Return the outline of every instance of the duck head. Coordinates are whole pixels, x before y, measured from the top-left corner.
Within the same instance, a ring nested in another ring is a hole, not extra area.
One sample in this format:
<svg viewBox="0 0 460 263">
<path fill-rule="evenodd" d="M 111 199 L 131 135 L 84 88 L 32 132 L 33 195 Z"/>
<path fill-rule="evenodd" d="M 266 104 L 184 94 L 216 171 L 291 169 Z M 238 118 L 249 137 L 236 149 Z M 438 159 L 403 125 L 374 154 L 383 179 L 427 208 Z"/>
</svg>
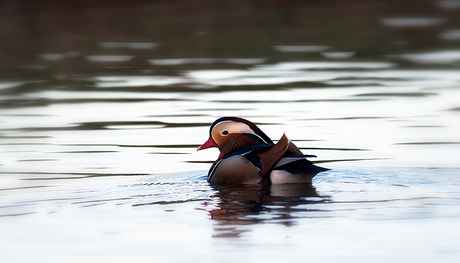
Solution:
<svg viewBox="0 0 460 263">
<path fill-rule="evenodd" d="M 229 152 L 239 148 L 251 145 L 270 144 L 274 142 L 253 123 L 245 119 L 236 117 L 222 117 L 213 122 L 210 128 L 209 135 L 210 133 L 209 139 L 197 149 L 200 150 L 212 147 L 218 147 L 220 151 L 219 159 Z"/>
</svg>

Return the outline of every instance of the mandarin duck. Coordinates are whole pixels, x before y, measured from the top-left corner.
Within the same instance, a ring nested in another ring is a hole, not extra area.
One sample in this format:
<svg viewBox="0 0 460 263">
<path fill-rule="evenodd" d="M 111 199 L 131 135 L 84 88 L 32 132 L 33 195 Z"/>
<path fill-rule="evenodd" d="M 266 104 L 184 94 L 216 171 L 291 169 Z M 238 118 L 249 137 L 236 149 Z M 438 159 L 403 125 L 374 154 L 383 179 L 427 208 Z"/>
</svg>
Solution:
<svg viewBox="0 0 460 263">
<path fill-rule="evenodd" d="M 214 147 L 218 147 L 220 154 L 218 158 L 212 165 L 208 174 L 208 182 L 214 185 L 231 184 L 254 184 L 265 183 L 274 184 L 297 183 L 311 183 L 312 178 L 319 173 L 330 169 L 317 166 L 305 158 L 310 157 L 317 157 L 313 155 L 305 155 L 284 134 L 276 144 L 263 132 L 253 123 L 245 119 L 236 117 L 222 117 L 213 122 L 210 128 L 210 137 L 204 144 L 198 147 L 198 150 Z"/>
</svg>

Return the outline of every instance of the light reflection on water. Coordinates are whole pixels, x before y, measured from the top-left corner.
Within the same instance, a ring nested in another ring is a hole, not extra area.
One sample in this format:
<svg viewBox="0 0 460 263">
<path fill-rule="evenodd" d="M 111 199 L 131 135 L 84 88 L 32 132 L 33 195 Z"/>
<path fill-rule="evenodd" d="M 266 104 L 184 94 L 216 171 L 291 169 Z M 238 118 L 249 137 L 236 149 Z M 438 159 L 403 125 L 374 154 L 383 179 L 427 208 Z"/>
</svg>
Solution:
<svg viewBox="0 0 460 263">
<path fill-rule="evenodd" d="M 255 65 L 242 70 L 189 70 L 178 76 L 94 77 L 94 86 L 87 90 L 46 89 L 5 96 L 7 103 L 1 113 L 3 122 L 1 132 L 2 154 L 0 218 L 4 235 L 18 237 L 0 241 L 10 251 L 7 255 L 18 255 L 19 242 L 27 247 L 40 243 L 44 249 L 31 251 L 35 256 L 58 262 L 68 258 L 69 253 L 79 260 L 85 257 L 73 250 L 72 243 L 96 243 L 100 252 L 118 247 L 126 252 L 106 255 L 102 259 L 137 258 L 142 261 L 149 259 L 183 261 L 199 253 L 213 259 L 223 257 L 236 260 L 247 257 L 265 259 L 280 258 L 270 247 L 281 246 L 293 260 L 309 255 L 315 259 L 367 259 L 366 255 L 381 255 L 385 258 L 409 254 L 413 260 L 430 254 L 449 262 L 459 255 L 457 236 L 460 198 L 458 117 L 460 72 L 456 70 L 400 70 L 395 62 L 281 62 L 274 64 Z M 212 188 L 206 183 L 206 171 L 217 155 L 216 149 L 197 153 L 196 148 L 207 136 L 209 123 L 222 115 L 237 115 L 254 121 L 275 140 L 284 132 L 306 153 L 318 155 L 318 163 L 333 170 L 318 175 L 311 185 L 278 186 L 266 189 L 258 187 Z M 58 243 L 66 254 L 47 256 Z M 90 246 L 82 246 L 81 253 L 95 253 Z M 172 251 L 185 248 L 183 255 L 171 255 Z M 326 253 L 325 248 L 335 249 L 335 254 Z M 263 255 L 248 249 L 255 246 Z M 27 234 L 30 245 L 22 243 Z M 361 253 L 351 252 L 358 245 Z M 143 252 L 148 247 L 154 254 Z M 8 89 L 18 87 L 8 83 Z"/>
<path fill-rule="evenodd" d="M 456 243 L 459 213 L 457 207 L 460 200 L 458 170 L 441 169 L 433 171 L 422 169 L 341 168 L 319 175 L 313 185 L 276 186 L 266 190 L 258 187 L 229 188 L 212 188 L 207 184 L 202 172 L 172 174 L 160 176 L 124 175 L 75 176 L 82 179 L 59 179 L 58 175 L 43 175 L 39 179 L 22 174 L 26 179 L 23 188 L 2 189 L 2 233 L 9 236 L 8 242 L 2 242 L 3 246 L 11 249 L 9 254 L 23 260 L 14 244 L 21 241 L 24 246 L 31 246 L 31 251 L 36 257 L 59 261 L 71 255 L 81 260 L 83 253 L 94 253 L 94 248 L 81 244 L 77 251 L 72 243 L 93 244 L 105 259 L 129 258 L 183 261 L 192 256 L 205 255 L 212 258 L 224 256 L 234 260 L 249 257 L 259 257 L 264 260 L 280 257 L 280 253 L 269 248 L 276 246 L 288 253 L 287 257 L 294 259 L 307 254 L 318 261 L 328 257 L 332 260 L 347 259 L 369 260 L 370 256 L 380 255 L 384 258 L 398 256 L 441 258 L 453 263 L 459 252 Z M 49 254 L 59 244 L 63 253 Z M 332 254 L 324 252 L 325 248 L 336 248 L 336 252 Z M 255 246 L 264 251 L 261 255 L 250 248 Z M 171 252 L 178 248 L 185 248 L 179 255 Z M 28 235 L 26 243 L 18 237 Z M 353 251 L 357 245 L 362 251 Z M 120 252 L 112 251 L 115 246 Z M 38 242 L 41 249 L 35 249 Z"/>
</svg>

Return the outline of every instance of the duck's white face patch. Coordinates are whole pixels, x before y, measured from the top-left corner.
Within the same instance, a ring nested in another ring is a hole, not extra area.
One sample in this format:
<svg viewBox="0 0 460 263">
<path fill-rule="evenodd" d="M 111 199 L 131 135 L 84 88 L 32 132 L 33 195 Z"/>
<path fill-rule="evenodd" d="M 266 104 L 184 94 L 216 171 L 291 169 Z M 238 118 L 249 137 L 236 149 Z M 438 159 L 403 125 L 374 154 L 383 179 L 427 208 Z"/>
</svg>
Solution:
<svg viewBox="0 0 460 263">
<path fill-rule="evenodd" d="M 223 121 L 214 126 L 212 130 L 211 135 L 214 140 L 218 145 L 224 143 L 226 139 L 226 135 L 227 136 L 233 133 L 242 133 L 251 134 L 256 136 L 265 142 L 261 137 L 257 134 L 246 124 L 241 122 L 237 122 L 229 120 L 225 121 Z"/>
</svg>

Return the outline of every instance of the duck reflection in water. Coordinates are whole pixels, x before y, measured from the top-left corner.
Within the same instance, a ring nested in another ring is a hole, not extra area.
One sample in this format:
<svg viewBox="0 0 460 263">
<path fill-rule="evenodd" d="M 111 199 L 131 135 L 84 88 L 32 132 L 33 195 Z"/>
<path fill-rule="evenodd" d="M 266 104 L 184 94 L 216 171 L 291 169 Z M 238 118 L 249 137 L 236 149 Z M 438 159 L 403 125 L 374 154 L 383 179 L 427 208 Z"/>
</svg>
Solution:
<svg viewBox="0 0 460 263">
<path fill-rule="evenodd" d="M 320 196 L 317 192 L 314 186 L 310 183 L 304 183 L 300 184 L 245 185 L 225 185 L 213 186 L 219 202 L 216 209 L 210 211 L 210 217 L 218 222 L 213 237 L 218 238 L 225 238 L 238 237 L 245 232 L 252 231 L 246 226 L 255 224 L 268 223 L 278 223 L 287 226 L 295 225 L 296 219 L 292 213 L 314 211 L 307 205 L 327 202 L 331 200 L 331 196 Z"/>
</svg>

